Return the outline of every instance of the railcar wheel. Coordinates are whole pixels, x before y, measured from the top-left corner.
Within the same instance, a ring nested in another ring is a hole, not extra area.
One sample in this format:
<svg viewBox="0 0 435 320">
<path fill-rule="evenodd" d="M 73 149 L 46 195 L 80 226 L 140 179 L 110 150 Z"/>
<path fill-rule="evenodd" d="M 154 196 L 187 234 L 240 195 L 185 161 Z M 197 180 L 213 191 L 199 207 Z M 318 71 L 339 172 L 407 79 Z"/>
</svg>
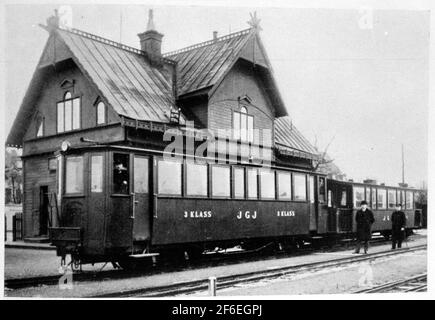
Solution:
<svg viewBox="0 0 435 320">
<path fill-rule="evenodd" d="M 123 269 L 127 271 L 143 270 L 148 268 L 152 266 L 153 264 L 151 260 L 149 259 L 136 259 L 127 257 L 122 259 L 118 260 L 118 265 Z"/>
</svg>

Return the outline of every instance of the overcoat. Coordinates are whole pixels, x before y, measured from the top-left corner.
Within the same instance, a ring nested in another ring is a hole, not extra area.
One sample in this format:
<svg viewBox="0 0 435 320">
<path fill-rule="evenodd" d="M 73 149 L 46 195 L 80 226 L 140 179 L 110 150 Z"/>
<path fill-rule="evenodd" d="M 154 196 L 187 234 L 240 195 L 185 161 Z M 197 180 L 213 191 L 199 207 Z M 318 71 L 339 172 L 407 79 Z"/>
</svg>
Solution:
<svg viewBox="0 0 435 320">
<path fill-rule="evenodd" d="M 402 238 L 403 240 L 404 233 L 401 229 L 406 227 L 406 217 L 404 212 L 402 211 L 394 211 L 391 216 L 392 228 L 392 236 L 396 238 Z"/>
<path fill-rule="evenodd" d="M 357 211 L 355 219 L 356 221 L 356 232 L 357 240 L 362 241 L 366 241 L 371 239 L 371 227 L 374 222 L 375 221 L 374 216 L 371 210 L 367 209 L 364 211 L 361 209 Z"/>
</svg>

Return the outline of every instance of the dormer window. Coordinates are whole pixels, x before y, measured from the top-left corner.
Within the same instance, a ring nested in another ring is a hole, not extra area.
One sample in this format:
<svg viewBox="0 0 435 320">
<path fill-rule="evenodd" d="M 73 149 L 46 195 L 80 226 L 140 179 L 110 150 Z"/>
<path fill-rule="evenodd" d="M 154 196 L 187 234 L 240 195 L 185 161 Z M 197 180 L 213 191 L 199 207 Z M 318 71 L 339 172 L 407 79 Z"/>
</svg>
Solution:
<svg viewBox="0 0 435 320">
<path fill-rule="evenodd" d="M 57 132 L 60 133 L 80 129 L 80 97 L 73 98 L 70 92 L 68 90 L 64 95 L 63 101 L 57 102 Z"/>
<path fill-rule="evenodd" d="M 253 142 L 253 116 L 248 114 L 247 108 L 245 106 L 241 106 L 240 111 L 233 111 L 233 133 L 234 139 L 239 140 L 243 142 Z"/>
<path fill-rule="evenodd" d="M 105 104 L 101 101 L 97 104 L 96 111 L 97 125 L 105 124 L 106 122 L 106 108 Z"/>
</svg>

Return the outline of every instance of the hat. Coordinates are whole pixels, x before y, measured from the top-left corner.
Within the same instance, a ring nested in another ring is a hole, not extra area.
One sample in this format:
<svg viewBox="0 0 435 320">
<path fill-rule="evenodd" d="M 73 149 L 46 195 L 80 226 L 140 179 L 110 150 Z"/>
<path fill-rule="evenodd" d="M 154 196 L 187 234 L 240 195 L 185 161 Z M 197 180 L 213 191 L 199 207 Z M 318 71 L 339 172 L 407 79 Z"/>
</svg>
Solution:
<svg viewBox="0 0 435 320">
<path fill-rule="evenodd" d="M 367 201 L 363 200 L 362 202 L 361 200 L 361 205 L 368 205 Z"/>
</svg>

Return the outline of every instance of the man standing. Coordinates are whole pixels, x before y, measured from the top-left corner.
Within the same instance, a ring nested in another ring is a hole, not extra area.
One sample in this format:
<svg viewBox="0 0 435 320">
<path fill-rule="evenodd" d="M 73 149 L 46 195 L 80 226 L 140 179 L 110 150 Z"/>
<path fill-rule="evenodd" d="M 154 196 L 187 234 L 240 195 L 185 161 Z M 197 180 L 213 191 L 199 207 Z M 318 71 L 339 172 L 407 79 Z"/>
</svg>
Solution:
<svg viewBox="0 0 435 320">
<path fill-rule="evenodd" d="M 396 206 L 396 210 L 392 213 L 391 217 L 392 227 L 392 250 L 396 249 L 396 243 L 398 248 L 401 248 L 402 242 L 404 238 L 404 235 L 406 223 L 406 218 L 405 213 L 401 210 L 402 206 L 401 204 L 397 204 Z"/>
<path fill-rule="evenodd" d="M 368 209 L 368 205 L 366 201 L 361 201 L 361 209 L 357 211 L 355 221 L 356 219 L 356 233 L 357 239 L 356 248 L 354 253 L 359 253 L 361 247 L 361 243 L 364 242 L 364 253 L 367 254 L 368 250 L 369 241 L 371 238 L 371 227 L 375 220 L 372 211 Z"/>
</svg>

